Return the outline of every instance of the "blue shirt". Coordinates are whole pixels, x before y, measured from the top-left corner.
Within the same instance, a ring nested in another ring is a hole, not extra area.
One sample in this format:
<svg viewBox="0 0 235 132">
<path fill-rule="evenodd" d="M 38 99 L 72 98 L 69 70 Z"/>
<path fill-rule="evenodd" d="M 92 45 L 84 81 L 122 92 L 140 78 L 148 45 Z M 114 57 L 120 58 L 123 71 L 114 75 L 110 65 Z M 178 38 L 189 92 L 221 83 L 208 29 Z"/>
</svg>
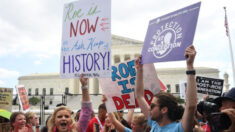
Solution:
<svg viewBox="0 0 235 132">
<path fill-rule="evenodd" d="M 180 122 L 173 122 L 169 124 L 162 127 L 160 127 L 156 121 L 152 120 L 151 121 L 151 117 L 149 114 L 148 120 L 148 124 L 151 128 L 151 131 L 149 132 L 184 132 L 182 125 L 182 123 Z"/>
<path fill-rule="evenodd" d="M 132 130 L 130 128 L 126 127 L 125 128 L 125 132 L 132 132 Z"/>
</svg>

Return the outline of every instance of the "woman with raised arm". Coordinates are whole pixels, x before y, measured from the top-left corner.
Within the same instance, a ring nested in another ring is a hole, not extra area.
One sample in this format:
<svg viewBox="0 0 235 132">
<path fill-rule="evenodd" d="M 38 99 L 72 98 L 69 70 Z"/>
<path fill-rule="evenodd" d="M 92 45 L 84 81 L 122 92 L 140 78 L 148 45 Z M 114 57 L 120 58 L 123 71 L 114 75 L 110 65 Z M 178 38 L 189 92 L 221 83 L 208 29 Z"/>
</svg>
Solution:
<svg viewBox="0 0 235 132">
<path fill-rule="evenodd" d="M 49 121 L 49 132 L 85 132 L 87 128 L 89 121 L 91 117 L 92 110 L 92 106 L 90 100 L 89 92 L 88 87 L 88 79 L 83 77 L 83 75 L 81 75 L 80 80 L 82 87 L 82 101 L 80 117 L 77 123 L 75 123 L 74 119 L 71 114 L 72 112 L 70 109 L 64 106 L 58 107 L 54 112 L 52 115 L 51 119 Z"/>
</svg>

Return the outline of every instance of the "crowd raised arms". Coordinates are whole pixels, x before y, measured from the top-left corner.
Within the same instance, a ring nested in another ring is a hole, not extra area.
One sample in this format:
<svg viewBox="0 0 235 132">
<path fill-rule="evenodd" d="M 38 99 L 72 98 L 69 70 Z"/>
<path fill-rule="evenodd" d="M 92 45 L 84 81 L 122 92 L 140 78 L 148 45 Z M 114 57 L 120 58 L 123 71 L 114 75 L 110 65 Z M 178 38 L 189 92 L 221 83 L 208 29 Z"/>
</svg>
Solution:
<svg viewBox="0 0 235 132">
<path fill-rule="evenodd" d="M 15 112 L 11 115 L 10 119 L 11 131 L 14 132 L 88 132 L 149 132 L 147 131 L 156 132 L 208 132 L 212 132 L 217 129 L 222 132 L 235 132 L 235 88 L 233 88 L 222 96 L 211 101 L 218 106 L 217 112 L 222 112 L 216 115 L 222 115 L 228 117 L 224 125 L 217 125 L 212 115 L 214 115 L 213 111 L 209 113 L 210 108 L 206 104 L 209 100 L 207 94 L 204 98 L 204 102 L 197 104 L 197 92 L 195 76 L 194 61 L 196 55 L 196 51 L 193 45 L 190 46 L 185 49 L 187 85 L 185 107 L 178 104 L 175 97 L 171 94 L 164 91 L 161 91 L 155 94 L 150 105 L 149 105 L 144 96 L 144 79 L 143 75 L 144 73 L 143 64 L 141 64 L 141 56 L 135 60 L 135 66 L 137 71 L 136 82 L 135 95 L 142 113 L 135 114 L 133 109 L 128 110 L 128 113 L 125 120 L 123 117 L 123 111 L 112 112 L 108 113 L 105 104 L 107 100 L 106 96 L 104 94 L 102 97 L 103 104 L 100 104 L 98 110 L 98 115 L 96 118 L 92 109 L 92 104 L 89 93 L 88 84 L 88 79 L 83 77 L 83 75 L 80 76 L 80 80 L 82 92 L 81 108 L 77 113 L 74 117 L 71 109 L 63 105 L 57 107 L 52 115 L 48 117 L 45 126 L 40 126 L 38 118 L 36 114 L 32 112 L 28 112 L 25 114 L 21 112 Z"/>
</svg>

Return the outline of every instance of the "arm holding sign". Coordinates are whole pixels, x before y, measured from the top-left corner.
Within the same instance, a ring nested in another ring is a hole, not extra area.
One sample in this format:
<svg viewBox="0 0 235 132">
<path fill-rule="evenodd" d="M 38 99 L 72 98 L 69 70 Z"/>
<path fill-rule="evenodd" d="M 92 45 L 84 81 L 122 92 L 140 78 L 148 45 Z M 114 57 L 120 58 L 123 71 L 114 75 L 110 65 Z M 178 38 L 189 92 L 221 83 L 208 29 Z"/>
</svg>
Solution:
<svg viewBox="0 0 235 132">
<path fill-rule="evenodd" d="M 88 78 L 84 78 L 83 73 L 80 78 L 80 80 L 82 87 L 81 86 L 82 90 L 82 106 L 79 120 L 77 126 L 77 130 L 78 128 L 79 132 L 85 132 L 88 126 L 90 118 L 91 118 L 92 109 L 92 105 L 90 101 L 90 98 L 88 86 Z"/>
<path fill-rule="evenodd" d="M 131 122 L 133 118 L 134 110 L 135 109 L 129 109 L 127 115 L 126 116 L 126 120 L 129 126 L 131 126 Z"/>
<path fill-rule="evenodd" d="M 143 64 L 139 63 L 141 62 L 141 57 L 139 57 L 135 62 L 135 64 L 137 72 L 136 87 L 135 92 L 135 96 L 138 102 L 139 106 L 141 109 L 141 110 L 145 116 L 147 119 L 150 113 L 150 107 L 144 97 L 144 88 L 143 73 Z"/>
<path fill-rule="evenodd" d="M 115 113 L 108 113 L 108 115 L 113 125 L 115 126 L 116 130 L 118 130 L 120 132 L 125 132 L 125 126 L 119 121 L 117 119 L 114 114 Z"/>
<path fill-rule="evenodd" d="M 196 51 L 193 45 L 192 45 L 188 47 L 187 47 L 184 55 L 187 59 L 186 58 L 187 70 L 187 83 L 186 100 L 186 104 L 185 109 L 182 120 L 182 126 L 185 132 L 192 131 L 193 127 L 193 123 L 194 115 L 196 110 L 197 104 L 197 92 L 195 76 L 194 66 L 193 66 L 195 55 L 196 57 Z M 194 73 L 192 72 L 193 70 L 194 72 Z"/>
</svg>

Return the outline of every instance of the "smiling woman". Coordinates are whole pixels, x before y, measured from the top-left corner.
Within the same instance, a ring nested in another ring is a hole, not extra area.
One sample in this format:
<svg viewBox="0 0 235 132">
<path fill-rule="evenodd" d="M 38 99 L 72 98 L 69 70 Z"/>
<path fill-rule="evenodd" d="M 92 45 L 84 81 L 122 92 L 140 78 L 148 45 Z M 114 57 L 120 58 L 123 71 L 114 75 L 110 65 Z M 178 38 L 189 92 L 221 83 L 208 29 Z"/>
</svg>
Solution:
<svg viewBox="0 0 235 132">
<path fill-rule="evenodd" d="M 60 108 L 55 109 L 54 113 L 53 113 L 51 118 L 50 118 L 48 126 L 49 128 L 48 132 L 85 132 L 88 126 L 89 120 L 91 119 L 92 107 L 91 105 L 89 92 L 88 85 L 88 80 L 86 77 L 85 79 L 83 73 L 80 77 L 80 81 L 82 86 L 82 104 L 81 111 L 79 119 L 77 123 L 75 123 L 74 119 L 72 116 L 72 111 L 68 108 L 64 106 L 58 107 Z"/>
<path fill-rule="evenodd" d="M 54 111 L 54 112 L 49 122 L 49 131 L 52 132 L 71 132 L 69 131 L 73 132 L 77 132 L 76 127 L 77 129 L 76 124 L 74 120 L 71 116 L 71 112 L 73 112 L 68 108 L 63 106 L 58 108 Z"/>
<path fill-rule="evenodd" d="M 17 132 L 21 131 L 26 132 L 28 131 L 28 128 L 26 126 L 26 119 L 24 113 L 20 112 L 16 112 L 12 113 L 12 114 L 10 118 L 10 124 L 13 132 Z"/>
</svg>

